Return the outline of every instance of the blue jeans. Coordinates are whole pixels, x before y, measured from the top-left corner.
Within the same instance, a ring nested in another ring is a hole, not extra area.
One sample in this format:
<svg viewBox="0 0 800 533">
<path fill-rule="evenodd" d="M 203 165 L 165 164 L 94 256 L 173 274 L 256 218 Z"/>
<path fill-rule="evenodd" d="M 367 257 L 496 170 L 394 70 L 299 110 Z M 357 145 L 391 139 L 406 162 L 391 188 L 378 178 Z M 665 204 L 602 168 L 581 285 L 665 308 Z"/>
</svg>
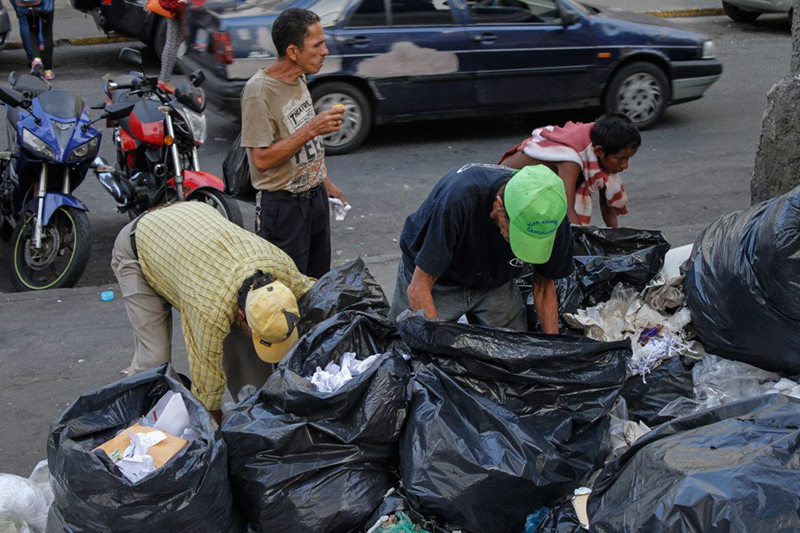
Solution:
<svg viewBox="0 0 800 533">
<path fill-rule="evenodd" d="M 505 328 L 522 331 L 527 331 L 526 308 L 520 291 L 515 281 L 511 281 L 500 287 L 491 289 L 461 286 L 434 285 L 432 292 L 434 302 L 439 318 L 449 321 L 457 321 L 461 316 L 466 314 L 471 322 L 476 322 L 482 325 Z M 407 271 L 401 258 L 398 270 L 396 286 L 389 314 L 390 320 L 396 320 L 397 316 L 410 307 L 407 290 L 412 278 L 412 273 Z"/>
<path fill-rule="evenodd" d="M 27 8 L 22 8 L 16 5 L 16 3 L 12 1 L 17 17 L 19 26 L 20 36 L 29 64 L 39 55 L 39 43 L 37 43 L 35 49 L 32 47 L 29 32 L 29 27 L 27 21 L 27 15 L 31 9 Z"/>
</svg>

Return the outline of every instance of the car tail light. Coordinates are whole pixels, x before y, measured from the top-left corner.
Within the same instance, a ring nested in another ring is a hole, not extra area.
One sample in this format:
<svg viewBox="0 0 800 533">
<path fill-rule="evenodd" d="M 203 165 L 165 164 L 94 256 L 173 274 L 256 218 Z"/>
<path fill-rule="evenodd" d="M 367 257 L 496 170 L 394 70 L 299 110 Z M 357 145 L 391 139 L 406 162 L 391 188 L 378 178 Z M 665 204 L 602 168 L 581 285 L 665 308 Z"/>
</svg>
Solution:
<svg viewBox="0 0 800 533">
<path fill-rule="evenodd" d="M 219 61 L 224 64 L 229 64 L 233 63 L 233 48 L 230 36 L 226 31 L 214 31 L 209 46 L 209 52 Z"/>
</svg>

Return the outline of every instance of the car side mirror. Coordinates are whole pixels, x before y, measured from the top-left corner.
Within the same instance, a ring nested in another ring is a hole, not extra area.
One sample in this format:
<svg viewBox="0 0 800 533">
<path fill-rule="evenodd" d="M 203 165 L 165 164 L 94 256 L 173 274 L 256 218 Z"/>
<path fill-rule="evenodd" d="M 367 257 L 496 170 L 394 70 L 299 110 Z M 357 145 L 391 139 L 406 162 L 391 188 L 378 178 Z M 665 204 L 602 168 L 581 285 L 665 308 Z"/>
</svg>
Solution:
<svg viewBox="0 0 800 533">
<path fill-rule="evenodd" d="M 14 108 L 19 107 L 25 102 L 25 98 L 23 94 L 16 90 L 11 88 L 0 87 L 0 100 L 6 104 Z"/>
<path fill-rule="evenodd" d="M 204 82 L 206 78 L 204 73 L 202 69 L 197 69 L 191 73 L 189 77 L 191 84 L 196 87 L 200 87 Z"/>
<path fill-rule="evenodd" d="M 567 27 L 575 24 L 580 21 L 578 14 L 573 11 L 568 9 L 562 8 L 561 18 L 563 27 Z"/>
<path fill-rule="evenodd" d="M 126 102 L 119 103 L 111 104 L 105 107 L 105 111 L 101 118 L 107 118 L 105 119 L 115 120 L 126 117 L 130 115 L 136 103 Z"/>
<path fill-rule="evenodd" d="M 129 65 L 141 68 L 143 62 L 141 54 L 139 51 L 132 48 L 124 47 L 120 52 L 119 56 L 119 60 L 124 63 Z"/>
</svg>

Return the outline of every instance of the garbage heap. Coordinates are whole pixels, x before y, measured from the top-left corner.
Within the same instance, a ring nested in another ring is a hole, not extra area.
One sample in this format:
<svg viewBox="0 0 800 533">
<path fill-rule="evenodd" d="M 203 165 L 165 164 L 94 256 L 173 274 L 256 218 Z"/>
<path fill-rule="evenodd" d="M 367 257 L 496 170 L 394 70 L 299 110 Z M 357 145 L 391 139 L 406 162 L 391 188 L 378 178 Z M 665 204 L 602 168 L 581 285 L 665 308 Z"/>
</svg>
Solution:
<svg viewBox="0 0 800 533">
<path fill-rule="evenodd" d="M 671 250 L 659 232 L 589 228 L 576 230 L 576 275 L 558 283 L 562 336 L 432 321 L 410 313 L 395 324 L 387 320 L 387 300 L 360 260 L 334 269 L 300 302 L 303 336 L 264 385 L 229 409 L 220 429 L 173 370 L 162 366 L 80 397 L 53 424 L 47 448 L 53 502 L 47 522 L 47 532 L 140 531 L 144 524 L 155 531 L 360 532 L 446 532 L 711 531 L 800 530 L 800 501 L 795 493 L 800 479 L 800 386 L 793 378 L 800 367 L 800 191 L 796 191 L 716 221 L 689 247 Z M 49 496 L 33 479 L 25 481 L 46 510 Z"/>
</svg>

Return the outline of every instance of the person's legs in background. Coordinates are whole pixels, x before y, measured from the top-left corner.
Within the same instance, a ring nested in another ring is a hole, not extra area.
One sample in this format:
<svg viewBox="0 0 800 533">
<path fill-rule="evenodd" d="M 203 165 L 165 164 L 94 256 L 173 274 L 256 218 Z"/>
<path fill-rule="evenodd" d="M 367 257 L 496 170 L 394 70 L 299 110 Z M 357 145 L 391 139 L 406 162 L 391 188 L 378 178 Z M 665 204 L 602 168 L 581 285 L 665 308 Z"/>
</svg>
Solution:
<svg viewBox="0 0 800 533">
<path fill-rule="evenodd" d="M 34 58 L 38 56 L 38 48 L 39 41 L 37 36 L 36 45 L 32 44 L 27 18 L 30 9 L 18 7 L 15 2 L 11 2 L 14 7 L 18 21 L 20 36 L 27 58 L 28 66 L 33 62 Z"/>
<path fill-rule="evenodd" d="M 44 78 L 48 80 L 54 79 L 53 62 L 53 55 L 54 43 L 53 34 L 54 10 L 49 13 L 40 15 L 39 16 L 41 26 L 42 46 L 42 56 L 44 72 Z"/>
<path fill-rule="evenodd" d="M 167 27 L 165 45 L 161 57 L 160 81 L 169 86 L 171 77 L 177 57 L 177 54 L 182 41 L 181 23 L 179 15 L 171 19 L 166 19 Z"/>
</svg>

